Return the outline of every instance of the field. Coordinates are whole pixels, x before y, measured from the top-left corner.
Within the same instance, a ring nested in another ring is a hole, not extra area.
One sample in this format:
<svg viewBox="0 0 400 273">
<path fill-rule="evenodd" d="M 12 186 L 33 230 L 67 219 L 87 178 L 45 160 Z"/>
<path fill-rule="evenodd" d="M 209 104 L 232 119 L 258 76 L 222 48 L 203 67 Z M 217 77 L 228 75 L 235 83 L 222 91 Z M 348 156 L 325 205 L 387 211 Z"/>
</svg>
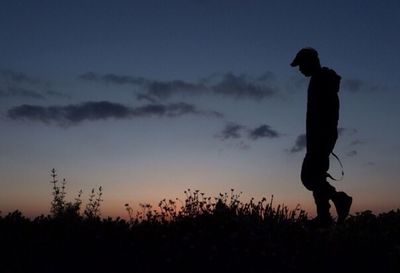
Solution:
<svg viewBox="0 0 400 273">
<path fill-rule="evenodd" d="M 161 200 L 158 208 L 154 209 L 149 205 L 143 203 L 141 211 L 134 212 L 128 203 L 125 207 L 130 219 L 112 218 L 101 218 L 100 209 L 102 198 L 102 189 L 93 192 L 84 209 L 79 195 L 72 203 L 65 200 L 65 184 L 58 181 L 54 170 L 52 174 L 53 196 L 50 214 L 30 219 L 25 217 L 18 211 L 0 216 L 1 272 L 188 272 L 372 272 L 400 272 L 400 209 L 376 215 L 368 210 L 349 217 L 344 225 L 321 230 L 314 230 L 307 228 L 307 214 L 299 208 L 291 210 L 283 206 L 274 206 L 272 199 L 252 200 L 246 203 L 240 202 L 240 195 L 233 191 L 214 197 L 209 197 L 198 191 L 185 190 L 187 200 Z"/>
</svg>

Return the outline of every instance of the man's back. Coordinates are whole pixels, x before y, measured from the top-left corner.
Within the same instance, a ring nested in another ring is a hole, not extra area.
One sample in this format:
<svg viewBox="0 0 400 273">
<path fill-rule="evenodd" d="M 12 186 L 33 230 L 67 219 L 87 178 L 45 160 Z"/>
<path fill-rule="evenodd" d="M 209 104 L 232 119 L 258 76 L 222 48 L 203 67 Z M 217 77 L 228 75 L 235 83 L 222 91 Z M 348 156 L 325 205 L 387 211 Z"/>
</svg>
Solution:
<svg viewBox="0 0 400 273">
<path fill-rule="evenodd" d="M 310 82 L 308 90 L 307 115 L 306 127 L 307 137 L 307 149 L 310 153 L 317 149 L 320 150 L 330 149 L 330 146 L 333 145 L 337 138 L 337 128 L 339 116 L 339 100 L 338 95 L 341 77 L 337 75 L 335 71 L 324 67 L 312 76 Z"/>
</svg>

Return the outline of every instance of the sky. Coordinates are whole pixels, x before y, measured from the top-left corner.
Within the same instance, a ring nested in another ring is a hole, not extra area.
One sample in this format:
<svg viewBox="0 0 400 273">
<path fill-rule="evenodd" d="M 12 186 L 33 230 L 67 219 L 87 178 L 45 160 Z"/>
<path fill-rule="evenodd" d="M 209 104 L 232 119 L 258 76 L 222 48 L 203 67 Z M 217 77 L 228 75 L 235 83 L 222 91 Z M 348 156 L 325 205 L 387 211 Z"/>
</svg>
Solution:
<svg viewBox="0 0 400 273">
<path fill-rule="evenodd" d="M 85 202 L 91 189 L 103 186 L 102 216 L 125 216 L 124 204 L 129 203 L 137 210 L 140 203 L 156 203 L 164 198 L 183 198 L 185 189 L 199 190 L 211 197 L 231 190 L 242 193 L 242 200 L 274 196 L 274 202 L 294 208 L 298 204 L 312 215 L 315 211 L 311 193 L 302 186 L 299 175 L 305 151 L 304 144 L 307 79 L 289 65 L 299 49 L 310 46 L 318 51 L 322 65 L 333 69 L 341 76 L 339 136 L 335 149 L 344 166 L 344 180 L 333 183 L 338 190 L 343 190 L 354 197 L 351 213 L 366 210 L 381 212 L 400 207 L 400 185 L 397 172 L 400 166 L 399 122 L 400 88 L 399 52 L 400 2 L 396 0 L 378 1 L 263 1 L 211 0 L 86 1 L 21 1 L 1 0 L 0 8 L 0 210 L 3 214 L 18 209 L 29 216 L 49 213 L 51 197 L 50 170 L 55 167 L 60 178 L 67 180 L 67 200 L 73 200 L 82 188 Z M 338 162 L 331 158 L 330 174 L 340 178 L 341 169 Z"/>
</svg>

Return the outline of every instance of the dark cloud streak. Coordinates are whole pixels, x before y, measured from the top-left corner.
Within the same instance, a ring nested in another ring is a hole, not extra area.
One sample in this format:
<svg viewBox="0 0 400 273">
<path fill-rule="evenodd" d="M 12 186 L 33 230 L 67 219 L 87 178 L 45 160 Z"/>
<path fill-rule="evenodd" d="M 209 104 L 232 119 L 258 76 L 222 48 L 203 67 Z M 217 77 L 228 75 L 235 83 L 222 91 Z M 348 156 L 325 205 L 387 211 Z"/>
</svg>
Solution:
<svg viewBox="0 0 400 273">
<path fill-rule="evenodd" d="M 268 125 L 262 125 L 253 129 L 247 129 L 247 127 L 236 123 L 230 122 L 231 123 L 227 123 L 225 127 L 218 136 L 219 137 L 223 140 L 230 139 L 238 139 L 242 137 L 242 133 L 246 131 L 247 131 L 247 137 L 252 140 L 257 140 L 261 138 L 277 138 L 281 136 L 281 134 L 274 130 Z"/>
<path fill-rule="evenodd" d="M 175 80 L 173 81 L 154 81 L 148 84 L 146 88 L 147 88 L 147 94 L 153 97 L 156 97 L 163 100 L 168 98 L 174 95 L 189 95 L 191 96 L 200 94 L 207 91 L 207 87 L 201 84 L 190 83 L 180 80 Z"/>
<path fill-rule="evenodd" d="M 142 85 L 148 83 L 149 80 L 146 79 L 142 77 L 136 77 L 124 75 L 120 75 L 112 74 L 112 73 L 101 75 L 96 73 L 90 72 L 88 72 L 83 74 L 79 75 L 79 79 L 87 81 L 98 82 L 108 84 L 124 85 L 125 84 Z"/>
<path fill-rule="evenodd" d="M 42 94 L 38 92 L 20 87 L 16 86 L 7 86 L 6 88 L 2 89 L 0 89 L 0 97 L 4 98 L 15 97 L 25 97 L 35 99 L 45 99 L 45 96 Z"/>
<path fill-rule="evenodd" d="M 213 92 L 217 94 L 228 96 L 240 99 L 241 98 L 263 99 L 265 98 L 274 96 L 276 94 L 276 90 L 271 87 L 256 81 L 252 81 L 248 76 L 244 75 L 237 76 L 231 73 L 226 73 L 223 77 L 221 81 L 215 85 L 211 87 Z"/>
<path fill-rule="evenodd" d="M 223 140 L 230 139 L 237 139 L 241 137 L 241 134 L 244 129 L 245 131 L 245 127 L 239 124 L 235 123 L 228 123 L 222 131 L 218 136 Z"/>
<path fill-rule="evenodd" d="M 260 138 L 277 138 L 281 135 L 276 131 L 274 130 L 268 125 L 262 125 L 252 130 L 250 130 L 249 134 L 249 138 L 253 140 L 256 140 Z"/>
<path fill-rule="evenodd" d="M 0 98 L 18 98 L 41 99 L 45 99 L 49 97 L 68 98 L 70 97 L 60 92 L 53 91 L 49 87 L 49 83 L 39 79 L 30 76 L 24 73 L 10 70 L 0 70 Z"/>
<path fill-rule="evenodd" d="M 359 153 L 355 150 L 353 150 L 349 152 L 346 154 L 348 157 L 353 157 L 357 155 Z"/>
<path fill-rule="evenodd" d="M 360 145 L 364 145 L 365 143 L 365 141 L 359 140 L 357 139 L 353 141 L 349 144 L 352 146 Z"/>
<path fill-rule="evenodd" d="M 270 83 L 274 77 L 271 72 L 266 73 L 255 79 L 245 74 L 237 75 L 232 73 L 228 73 L 221 75 L 214 75 L 208 80 L 202 80 L 198 82 L 190 82 L 182 80 L 163 81 L 161 80 L 153 80 L 141 77 L 111 74 L 99 74 L 92 72 L 88 72 L 79 76 L 79 79 L 91 82 L 97 82 L 107 84 L 121 85 L 126 84 L 134 85 L 142 88 L 144 93 L 138 95 L 138 98 L 145 98 L 153 100 L 165 100 L 176 95 L 186 95 L 193 96 L 198 95 L 211 94 L 241 99 L 245 98 L 258 100 L 272 97 L 276 95 L 279 90 Z"/>
<path fill-rule="evenodd" d="M 48 106 L 48 107 L 25 104 L 9 109 L 7 113 L 8 118 L 15 120 L 21 120 L 38 121 L 49 124 L 55 123 L 60 126 L 69 126 L 78 124 L 84 121 L 89 121 L 104 120 L 112 118 L 117 119 L 126 119 L 157 116 L 160 117 L 177 117 L 189 114 L 219 118 L 223 115 L 214 111 L 202 111 L 197 109 L 194 105 L 185 103 L 177 103 L 164 105 L 162 104 L 153 104 L 132 108 L 118 103 L 114 103 L 106 101 L 98 102 L 86 102 L 79 104 L 74 104 L 63 106 Z"/>
</svg>

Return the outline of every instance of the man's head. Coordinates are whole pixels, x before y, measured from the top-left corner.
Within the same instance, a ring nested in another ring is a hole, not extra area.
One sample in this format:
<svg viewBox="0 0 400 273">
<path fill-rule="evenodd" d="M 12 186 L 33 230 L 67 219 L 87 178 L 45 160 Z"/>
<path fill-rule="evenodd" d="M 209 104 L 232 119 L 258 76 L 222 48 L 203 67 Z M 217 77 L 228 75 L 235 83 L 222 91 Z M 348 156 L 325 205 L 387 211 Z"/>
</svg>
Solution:
<svg viewBox="0 0 400 273">
<path fill-rule="evenodd" d="M 292 68 L 293 67 L 299 66 L 299 71 L 307 77 L 311 76 L 317 71 L 321 68 L 320 62 L 318 56 L 318 52 L 314 49 L 310 47 L 308 47 L 300 50 L 296 55 L 294 59 L 291 64 Z"/>
</svg>

